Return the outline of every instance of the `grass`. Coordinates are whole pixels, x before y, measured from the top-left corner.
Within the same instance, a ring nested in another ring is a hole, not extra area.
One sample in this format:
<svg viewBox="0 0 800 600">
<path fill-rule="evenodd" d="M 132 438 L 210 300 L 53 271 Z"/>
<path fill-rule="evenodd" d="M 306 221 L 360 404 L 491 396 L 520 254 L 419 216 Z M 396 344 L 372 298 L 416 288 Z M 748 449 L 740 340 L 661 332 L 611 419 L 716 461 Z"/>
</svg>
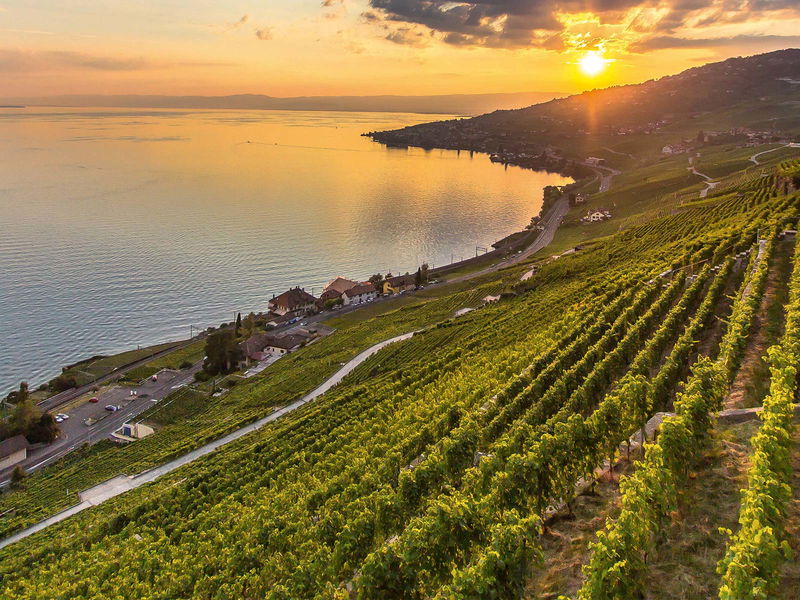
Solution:
<svg viewBox="0 0 800 600">
<path fill-rule="evenodd" d="M 183 368 L 183 365 L 190 364 L 194 364 L 203 359 L 205 352 L 205 340 L 198 340 L 187 345 L 164 356 L 155 359 L 126 373 L 123 379 L 129 382 L 138 382 L 149 377 L 154 374 L 163 369 L 168 369 L 177 370 Z"/>
<path fill-rule="evenodd" d="M 555 599 L 561 594 L 574 595 L 582 582 L 582 566 L 589 560 L 590 554 L 589 544 L 596 540 L 596 532 L 602 529 L 607 519 L 616 517 L 619 511 L 618 502 L 619 497 L 618 476 L 630 471 L 632 466 L 626 463 L 622 468 L 615 470 L 614 481 L 606 477 L 597 482 L 592 493 L 587 493 L 577 497 L 573 503 L 573 517 L 562 515 L 551 522 L 541 539 L 544 561 L 530 573 L 524 596 L 526 600 L 543 599 Z"/>
<path fill-rule="evenodd" d="M 100 356 L 77 363 L 64 370 L 62 375 L 66 377 L 74 377 L 78 385 L 84 385 L 111 373 L 115 370 L 133 362 L 138 361 L 178 345 L 183 342 L 169 342 L 107 356 Z"/>
<path fill-rule="evenodd" d="M 716 597 L 720 578 L 716 573 L 716 565 L 724 555 L 727 539 L 719 530 L 720 526 L 737 529 L 740 490 L 746 483 L 746 471 L 748 463 L 749 441 L 760 423 L 756 420 L 736 425 L 716 428 L 697 468 L 690 476 L 689 483 L 679 494 L 678 510 L 673 514 L 672 523 L 655 553 L 648 562 L 645 598 L 664 600 L 698 600 Z"/>
</svg>

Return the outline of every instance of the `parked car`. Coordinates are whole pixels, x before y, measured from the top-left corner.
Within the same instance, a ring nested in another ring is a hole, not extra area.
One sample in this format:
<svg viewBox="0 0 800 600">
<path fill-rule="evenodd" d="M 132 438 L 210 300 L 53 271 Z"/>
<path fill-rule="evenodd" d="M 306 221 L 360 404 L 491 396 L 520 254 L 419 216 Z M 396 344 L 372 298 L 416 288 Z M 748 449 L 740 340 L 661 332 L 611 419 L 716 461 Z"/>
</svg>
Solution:
<svg viewBox="0 0 800 600">
<path fill-rule="evenodd" d="M 71 417 L 67 414 L 63 413 L 60 413 L 55 416 L 59 417 L 63 420 L 67 420 Z"/>
<path fill-rule="evenodd" d="M 98 402 L 98 398 L 96 397 L 91 397 L 89 400 L 89 402 L 93 403 L 97 403 Z"/>
<path fill-rule="evenodd" d="M 57 423 L 59 423 L 63 422 L 63 419 L 61 418 L 62 417 L 58 415 L 54 417 L 54 421 Z"/>
<path fill-rule="evenodd" d="M 155 382 L 159 379 L 158 378 L 157 374 L 155 374 L 151 376 L 151 381 Z"/>
<path fill-rule="evenodd" d="M 110 412 L 114 412 L 117 411 L 119 407 L 114 405 L 106 405 L 104 409 Z"/>
</svg>

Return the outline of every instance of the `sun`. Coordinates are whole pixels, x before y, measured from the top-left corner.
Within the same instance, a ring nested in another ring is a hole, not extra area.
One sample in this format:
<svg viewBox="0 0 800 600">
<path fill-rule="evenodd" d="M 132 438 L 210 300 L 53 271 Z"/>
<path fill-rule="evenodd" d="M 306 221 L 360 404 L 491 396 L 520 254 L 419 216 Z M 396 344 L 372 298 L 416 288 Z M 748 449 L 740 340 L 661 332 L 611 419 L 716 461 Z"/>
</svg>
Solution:
<svg viewBox="0 0 800 600">
<path fill-rule="evenodd" d="M 599 75 L 606 67 L 609 60 L 603 57 L 601 53 L 594 50 L 586 52 L 579 60 L 578 63 L 581 70 L 585 75 L 592 77 Z"/>
</svg>

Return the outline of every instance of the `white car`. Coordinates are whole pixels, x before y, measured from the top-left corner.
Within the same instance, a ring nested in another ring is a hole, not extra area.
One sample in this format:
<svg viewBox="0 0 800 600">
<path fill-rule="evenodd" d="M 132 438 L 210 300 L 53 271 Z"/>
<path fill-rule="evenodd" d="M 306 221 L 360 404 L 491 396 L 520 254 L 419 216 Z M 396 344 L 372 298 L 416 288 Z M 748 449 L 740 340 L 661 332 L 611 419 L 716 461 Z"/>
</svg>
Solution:
<svg viewBox="0 0 800 600">
<path fill-rule="evenodd" d="M 56 416 L 59 417 L 63 420 L 67 420 L 71 417 L 67 414 L 63 413 L 56 414 L 58 415 Z"/>
</svg>

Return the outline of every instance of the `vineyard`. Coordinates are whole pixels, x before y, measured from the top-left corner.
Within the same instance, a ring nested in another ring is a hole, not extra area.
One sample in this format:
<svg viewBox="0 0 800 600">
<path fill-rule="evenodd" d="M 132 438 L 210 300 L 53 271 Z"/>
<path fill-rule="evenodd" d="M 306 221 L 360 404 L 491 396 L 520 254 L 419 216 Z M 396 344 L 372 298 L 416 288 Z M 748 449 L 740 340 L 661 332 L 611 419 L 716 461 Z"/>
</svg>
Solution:
<svg viewBox="0 0 800 600">
<path fill-rule="evenodd" d="M 772 597 L 790 560 L 791 463 L 800 333 L 800 256 L 789 233 L 798 218 L 798 198 L 778 185 L 793 173 L 794 163 L 785 161 L 770 177 L 740 177 L 722 192 L 592 242 L 575 254 L 537 264 L 535 277 L 519 283 L 530 264 L 506 268 L 400 305 L 394 310 L 341 325 L 338 332 L 282 360 L 258 377 L 211 402 L 198 398 L 187 411 L 165 409 L 159 433 L 122 449 L 101 444 L 73 454 L 57 469 L 45 469 L 27 479 L 21 489 L 0 497 L 0 532 L 7 535 L 74 503 L 74 493 L 121 472 L 136 473 L 195 448 L 302 396 L 330 376 L 340 364 L 376 342 L 411 330 L 418 333 L 373 355 L 325 395 L 261 429 L 159 479 L 48 528 L 0 551 L 3 598 L 436 598 L 520 598 L 530 594 L 531 572 L 552 560 L 543 541 L 600 480 L 618 491 L 606 521 L 585 545 L 580 580 L 558 591 L 566 599 L 650 599 L 652 567 L 670 534 L 671 522 L 717 428 L 715 419 L 748 348 L 776 252 L 791 245 L 794 259 L 780 341 L 769 351 L 770 388 L 752 438 L 737 527 L 728 530 L 715 561 L 714 593 L 723 599 Z M 665 415 L 656 434 L 647 425 L 658 412 Z M 505 292 L 501 301 L 482 305 L 483 296 Z"/>
</svg>

